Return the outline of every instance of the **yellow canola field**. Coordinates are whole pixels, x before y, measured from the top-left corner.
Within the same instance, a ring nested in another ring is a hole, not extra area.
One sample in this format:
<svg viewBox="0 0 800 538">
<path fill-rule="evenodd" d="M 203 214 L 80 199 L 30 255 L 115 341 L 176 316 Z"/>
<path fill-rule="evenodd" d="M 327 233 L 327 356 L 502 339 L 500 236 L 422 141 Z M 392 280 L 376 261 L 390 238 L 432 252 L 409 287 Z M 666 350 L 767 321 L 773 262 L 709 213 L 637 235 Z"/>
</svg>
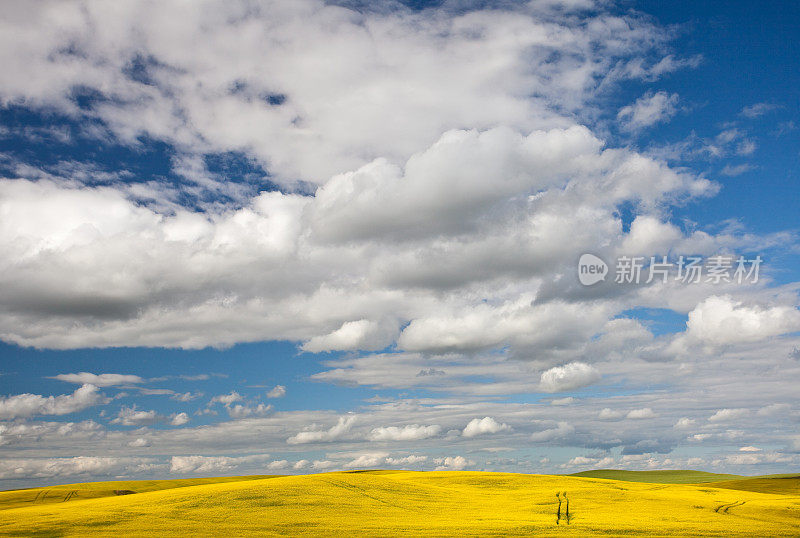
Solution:
<svg viewBox="0 0 800 538">
<path fill-rule="evenodd" d="M 33 502 L 46 488 L 0 493 L 0 505 L 15 506 L 0 511 L 0 535 L 51 536 L 248 536 L 514 536 L 525 535 L 548 536 L 800 536 L 800 495 L 796 492 L 781 494 L 718 488 L 711 484 L 659 484 L 576 477 L 473 472 L 433 472 L 379 471 L 332 473 L 255 479 L 247 477 L 221 483 L 165 484 L 166 489 L 117 496 L 113 491 L 136 491 L 141 482 L 114 483 L 112 491 L 107 483 L 59 486 L 57 502 Z M 113 495 L 86 499 L 90 489 Z"/>
</svg>

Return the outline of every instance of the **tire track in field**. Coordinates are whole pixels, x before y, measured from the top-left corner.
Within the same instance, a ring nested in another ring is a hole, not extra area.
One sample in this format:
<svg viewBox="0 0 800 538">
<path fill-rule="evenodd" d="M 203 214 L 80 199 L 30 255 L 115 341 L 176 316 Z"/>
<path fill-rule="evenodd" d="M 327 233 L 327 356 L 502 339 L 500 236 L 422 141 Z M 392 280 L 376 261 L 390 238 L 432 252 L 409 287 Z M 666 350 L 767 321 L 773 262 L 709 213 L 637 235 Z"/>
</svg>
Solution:
<svg viewBox="0 0 800 538">
<path fill-rule="evenodd" d="M 730 509 L 735 507 L 742 506 L 747 501 L 736 501 L 734 502 L 721 504 L 714 509 L 714 512 L 717 513 L 728 514 Z"/>
<path fill-rule="evenodd" d="M 746 501 L 737 501 L 739 502 L 730 505 L 724 508 L 722 512 L 726 514 L 730 513 L 728 512 L 731 508 L 738 507 L 744 505 Z"/>
<path fill-rule="evenodd" d="M 318 480 L 344 489 L 358 493 L 361 495 L 386 505 L 417 513 L 425 513 L 424 511 L 410 508 L 409 507 L 387 501 L 369 494 L 361 488 L 357 486 L 330 480 L 318 478 Z"/>
<path fill-rule="evenodd" d="M 569 510 L 569 499 L 567 496 L 567 492 L 557 492 L 556 495 L 558 502 L 557 512 L 556 516 L 557 516 L 556 524 L 560 525 L 561 521 L 564 520 L 568 526 L 570 524 L 571 516 Z M 562 504 L 565 505 L 565 512 L 562 516 Z"/>
</svg>

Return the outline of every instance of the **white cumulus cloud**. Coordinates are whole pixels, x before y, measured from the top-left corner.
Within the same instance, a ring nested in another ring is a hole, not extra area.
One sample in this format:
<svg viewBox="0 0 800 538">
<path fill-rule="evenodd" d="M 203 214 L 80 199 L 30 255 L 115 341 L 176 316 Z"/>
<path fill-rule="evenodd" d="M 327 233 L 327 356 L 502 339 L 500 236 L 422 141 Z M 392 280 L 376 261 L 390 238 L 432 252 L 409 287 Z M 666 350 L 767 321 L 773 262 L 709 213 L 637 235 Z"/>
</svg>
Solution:
<svg viewBox="0 0 800 538">
<path fill-rule="evenodd" d="M 174 426 L 181 426 L 186 424 L 191 420 L 186 412 L 181 412 L 174 415 L 171 419 L 170 424 Z"/>
<path fill-rule="evenodd" d="M 677 104 L 680 97 L 676 94 L 670 94 L 664 91 L 660 91 L 656 93 L 649 92 L 638 99 L 632 104 L 621 108 L 618 113 L 618 118 L 626 129 L 634 131 L 662 122 L 668 121 L 673 116 L 677 113 Z"/>
<path fill-rule="evenodd" d="M 374 428 L 370 433 L 368 438 L 373 441 L 398 441 L 419 440 L 437 436 L 441 431 L 441 426 L 437 425 L 425 425 L 412 424 L 401 427 L 391 426 Z"/>
<path fill-rule="evenodd" d="M 277 385 L 266 393 L 267 398 L 281 398 L 285 396 L 287 392 L 286 387 L 282 385 Z"/>
<path fill-rule="evenodd" d="M 110 401 L 100 393 L 98 387 L 90 384 L 85 384 L 70 394 L 54 396 L 44 396 L 29 393 L 0 397 L 0 419 L 5 420 L 20 418 L 25 418 L 37 415 L 63 415 L 78 412 L 90 407 Z"/>
<path fill-rule="evenodd" d="M 727 295 L 721 296 L 714 295 L 701 302 L 688 314 L 687 327 L 687 334 L 700 342 L 715 345 L 721 345 L 756 342 L 787 333 L 800 330 L 800 312 L 795 306 L 749 304 Z"/>
<path fill-rule="evenodd" d="M 631 419 L 645 419 L 654 418 L 658 415 L 650 408 L 642 408 L 636 409 L 630 411 L 626 414 L 626 418 Z"/>
<path fill-rule="evenodd" d="M 546 371 L 541 374 L 540 385 L 541 389 L 546 392 L 555 392 L 573 390 L 591 384 L 600 379 L 600 373 L 596 368 L 588 364 L 580 362 L 573 362 L 562 366 L 555 367 Z"/>
<path fill-rule="evenodd" d="M 492 434 L 512 429 L 508 424 L 498 422 L 493 418 L 488 416 L 481 419 L 475 418 L 470 421 L 462 431 L 462 436 L 470 438 L 486 434 Z"/>
<path fill-rule="evenodd" d="M 433 461 L 437 464 L 436 471 L 458 471 L 463 470 L 468 466 L 473 465 L 476 463 L 461 456 L 458 456 L 450 456 L 442 458 L 438 458 Z"/>
<path fill-rule="evenodd" d="M 79 384 L 90 384 L 99 387 L 108 387 L 122 385 L 143 383 L 144 379 L 136 375 L 107 373 L 99 374 L 84 372 L 79 373 L 65 374 L 58 374 L 52 378 L 67 382 Z"/>
<path fill-rule="evenodd" d="M 707 419 L 711 422 L 723 422 L 735 420 L 742 418 L 749 414 L 749 410 L 744 408 L 727 408 L 718 410 Z"/>
<path fill-rule="evenodd" d="M 327 442 L 335 440 L 347 434 L 357 420 L 357 416 L 345 416 L 338 419 L 337 424 L 326 430 L 308 430 L 300 432 L 288 438 L 286 443 L 293 444 L 302 444 L 320 442 Z"/>
</svg>

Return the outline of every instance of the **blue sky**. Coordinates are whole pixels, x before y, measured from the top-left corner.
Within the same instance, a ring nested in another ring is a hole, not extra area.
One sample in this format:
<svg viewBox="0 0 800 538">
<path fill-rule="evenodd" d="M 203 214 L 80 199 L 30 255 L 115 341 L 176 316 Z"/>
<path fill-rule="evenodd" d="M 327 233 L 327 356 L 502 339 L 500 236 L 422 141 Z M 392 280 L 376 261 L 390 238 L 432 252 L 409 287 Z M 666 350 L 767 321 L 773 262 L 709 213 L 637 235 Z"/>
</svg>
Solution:
<svg viewBox="0 0 800 538">
<path fill-rule="evenodd" d="M 9 487 L 99 479 L 318 471 L 352 468 L 471 469 L 563 473 L 595 468 L 688 468 L 749 474 L 795 471 L 800 463 L 795 387 L 800 371 L 798 218 L 800 138 L 796 64 L 800 8 L 789 3 L 537 2 L 338 3 L 304 1 L 251 8 L 236 2 L 197 6 L 177 17 L 171 4 L 147 11 L 133 3 L 111 13 L 100 3 L 52 3 L 35 12 L 19 2 L 0 18 L 5 81 L 0 82 L 0 249 L 0 484 Z M 620 256 L 763 258 L 758 282 L 597 284 L 581 286 L 575 264 L 582 253 L 598 254 L 611 268 Z"/>
</svg>

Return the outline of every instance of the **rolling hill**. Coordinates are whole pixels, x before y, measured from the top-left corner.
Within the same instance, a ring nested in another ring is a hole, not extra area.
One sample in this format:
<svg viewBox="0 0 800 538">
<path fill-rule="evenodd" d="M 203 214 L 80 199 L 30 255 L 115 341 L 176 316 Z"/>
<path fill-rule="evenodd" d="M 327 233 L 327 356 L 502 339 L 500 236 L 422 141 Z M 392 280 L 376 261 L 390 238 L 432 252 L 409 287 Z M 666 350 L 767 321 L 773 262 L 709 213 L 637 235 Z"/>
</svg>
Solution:
<svg viewBox="0 0 800 538">
<path fill-rule="evenodd" d="M 474 472 L 367 471 L 272 477 L 239 477 L 191 481 L 106 482 L 0 492 L 0 535 L 52 536 L 189 535 L 229 535 L 290 536 L 306 535 L 409 536 L 565 535 L 754 536 L 797 536 L 800 523 L 800 495 L 785 488 L 796 487 L 798 478 L 755 478 L 750 490 L 743 488 L 749 479 L 697 484 L 635 482 L 576 476 L 532 475 Z M 737 487 L 717 487 L 726 483 Z"/>
</svg>

